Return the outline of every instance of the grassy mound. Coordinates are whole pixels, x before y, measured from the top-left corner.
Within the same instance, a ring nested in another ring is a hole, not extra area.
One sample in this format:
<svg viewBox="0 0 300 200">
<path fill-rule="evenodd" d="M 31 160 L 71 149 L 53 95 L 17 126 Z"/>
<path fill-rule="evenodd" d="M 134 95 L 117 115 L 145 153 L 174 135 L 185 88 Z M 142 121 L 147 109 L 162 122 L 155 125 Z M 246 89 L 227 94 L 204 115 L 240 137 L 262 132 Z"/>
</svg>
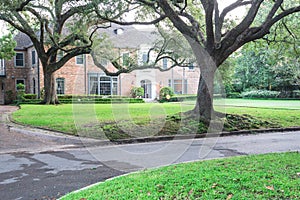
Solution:
<svg viewBox="0 0 300 200">
<path fill-rule="evenodd" d="M 134 123 L 125 120 L 117 123 L 113 122 L 100 125 L 91 125 L 91 129 L 88 131 L 89 137 L 94 137 L 99 138 L 99 130 L 102 129 L 103 133 L 101 139 L 109 139 L 112 141 L 123 139 L 135 138 L 142 137 L 179 135 L 196 134 L 206 134 L 208 130 L 217 132 L 224 131 L 251 130 L 259 129 L 264 128 L 275 128 L 280 126 L 276 124 L 268 121 L 261 120 L 246 114 L 242 115 L 232 114 L 226 114 L 224 118 L 219 118 L 215 120 L 211 121 L 211 123 L 207 124 L 203 121 L 199 120 L 179 114 L 175 114 L 167 117 L 163 124 L 161 119 L 154 120 L 150 122 L 146 122 L 134 124 Z M 154 130 L 158 127 L 160 128 L 156 131 Z M 131 133 L 130 135 L 126 133 Z"/>
</svg>

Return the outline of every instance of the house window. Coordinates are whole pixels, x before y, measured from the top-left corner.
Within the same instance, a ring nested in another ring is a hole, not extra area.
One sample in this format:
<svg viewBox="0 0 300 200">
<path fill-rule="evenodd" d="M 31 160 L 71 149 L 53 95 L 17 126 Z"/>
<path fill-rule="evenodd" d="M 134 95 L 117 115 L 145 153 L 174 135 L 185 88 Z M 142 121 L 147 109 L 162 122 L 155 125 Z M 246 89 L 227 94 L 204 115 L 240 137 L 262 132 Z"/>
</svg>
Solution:
<svg viewBox="0 0 300 200">
<path fill-rule="evenodd" d="M 173 82 L 170 78 L 169 83 L 169 88 L 170 86 L 173 90 L 175 94 L 187 94 L 187 80 L 185 79 L 174 79 Z"/>
<path fill-rule="evenodd" d="M 15 58 L 15 66 L 18 67 L 24 67 L 24 53 L 16 53 Z"/>
<path fill-rule="evenodd" d="M 167 69 L 168 67 L 168 59 L 167 58 L 163 58 L 163 69 Z"/>
<path fill-rule="evenodd" d="M 111 77 L 100 77 L 100 95 L 110 95 L 112 93 L 111 90 L 112 89 L 111 84 Z"/>
<path fill-rule="evenodd" d="M 148 54 L 147 53 L 143 53 L 142 58 L 142 60 L 143 64 L 147 64 L 148 60 Z"/>
<path fill-rule="evenodd" d="M 117 77 L 113 77 L 112 80 L 112 95 L 118 95 L 118 78 Z"/>
<path fill-rule="evenodd" d="M 65 94 L 65 79 L 63 78 L 57 78 L 56 81 L 56 91 L 58 95 L 62 95 Z"/>
<path fill-rule="evenodd" d="M 3 59 L 0 59 L 0 76 L 5 76 L 5 63 Z"/>
<path fill-rule="evenodd" d="M 57 54 L 57 61 L 59 61 L 63 58 L 64 54 L 64 52 L 60 50 L 59 50 Z"/>
<path fill-rule="evenodd" d="M 84 55 L 79 55 L 77 56 L 76 57 L 76 63 L 77 65 L 81 65 L 84 64 Z"/>
<path fill-rule="evenodd" d="M 194 66 L 191 62 L 188 67 L 188 69 L 192 71 L 193 69 L 194 71 Z"/>
<path fill-rule="evenodd" d="M 31 52 L 32 60 L 32 66 L 36 65 L 36 52 L 34 50 Z"/>
<path fill-rule="evenodd" d="M 25 87 L 25 80 L 23 79 L 16 79 L 16 91 L 17 89 L 17 85 L 19 84 L 23 84 Z"/>
<path fill-rule="evenodd" d="M 34 77 L 33 79 L 33 89 L 32 87 L 33 91 L 33 94 L 36 94 L 36 81 Z"/>
<path fill-rule="evenodd" d="M 99 75 L 101 74 L 90 74 L 89 77 L 89 94 L 98 95 L 117 95 L 118 93 L 118 79 L 117 77 L 101 76 Z"/>
<path fill-rule="evenodd" d="M 129 66 L 129 60 L 130 56 L 129 58 L 129 53 L 123 53 L 122 57 L 123 59 L 123 66 Z"/>
</svg>

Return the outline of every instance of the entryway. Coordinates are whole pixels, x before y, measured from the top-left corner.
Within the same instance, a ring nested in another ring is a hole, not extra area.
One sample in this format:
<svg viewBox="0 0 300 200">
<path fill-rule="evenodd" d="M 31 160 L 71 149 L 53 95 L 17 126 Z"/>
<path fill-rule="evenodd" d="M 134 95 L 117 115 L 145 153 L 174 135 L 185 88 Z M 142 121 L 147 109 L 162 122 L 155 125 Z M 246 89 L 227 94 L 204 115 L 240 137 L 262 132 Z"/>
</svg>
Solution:
<svg viewBox="0 0 300 200">
<path fill-rule="evenodd" d="M 147 98 L 151 99 L 152 97 L 152 85 L 151 81 L 146 79 L 147 80 L 142 80 L 141 83 L 141 87 L 144 88 L 144 94 L 143 98 Z"/>
</svg>

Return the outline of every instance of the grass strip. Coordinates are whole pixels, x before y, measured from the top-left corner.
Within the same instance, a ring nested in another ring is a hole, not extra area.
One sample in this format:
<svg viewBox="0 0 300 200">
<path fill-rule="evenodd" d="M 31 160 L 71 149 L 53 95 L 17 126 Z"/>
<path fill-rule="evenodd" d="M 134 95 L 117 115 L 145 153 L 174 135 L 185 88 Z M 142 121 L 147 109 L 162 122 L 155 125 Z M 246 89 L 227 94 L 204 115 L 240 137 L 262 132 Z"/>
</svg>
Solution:
<svg viewBox="0 0 300 200">
<path fill-rule="evenodd" d="M 204 161 L 174 165 L 169 166 L 156 169 L 147 170 L 121 177 L 101 183 L 82 191 L 71 193 L 62 198 L 62 200 L 87 200 L 110 199 L 162 199 L 166 200 L 171 199 L 264 199 L 300 199 L 300 155 L 297 151 L 288 153 L 257 155 L 246 156 Z"/>
</svg>

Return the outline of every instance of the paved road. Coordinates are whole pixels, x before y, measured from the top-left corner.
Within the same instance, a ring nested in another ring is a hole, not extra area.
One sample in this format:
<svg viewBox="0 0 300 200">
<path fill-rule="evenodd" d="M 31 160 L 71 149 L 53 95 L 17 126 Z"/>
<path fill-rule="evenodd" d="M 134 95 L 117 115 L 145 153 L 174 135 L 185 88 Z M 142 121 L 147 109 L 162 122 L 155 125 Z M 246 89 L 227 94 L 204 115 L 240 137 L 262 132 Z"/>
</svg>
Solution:
<svg viewBox="0 0 300 200">
<path fill-rule="evenodd" d="M 58 134 L 56 135 L 42 131 L 37 132 L 30 129 L 19 127 L 11 127 L 7 124 L 6 117 L 6 113 L 2 111 L 2 118 L 0 122 L 0 193 L 1 199 L 11 200 L 16 199 L 20 200 L 41 199 L 55 199 L 69 192 L 106 179 L 115 176 L 133 171 L 170 164 L 189 161 L 233 156 L 273 152 L 300 151 L 300 132 L 274 133 L 255 135 L 226 137 L 189 140 L 176 140 L 165 142 L 159 142 L 142 144 L 120 145 L 116 146 L 110 145 L 98 145 L 91 140 L 79 140 L 75 138 L 69 137 L 64 138 Z"/>
</svg>

